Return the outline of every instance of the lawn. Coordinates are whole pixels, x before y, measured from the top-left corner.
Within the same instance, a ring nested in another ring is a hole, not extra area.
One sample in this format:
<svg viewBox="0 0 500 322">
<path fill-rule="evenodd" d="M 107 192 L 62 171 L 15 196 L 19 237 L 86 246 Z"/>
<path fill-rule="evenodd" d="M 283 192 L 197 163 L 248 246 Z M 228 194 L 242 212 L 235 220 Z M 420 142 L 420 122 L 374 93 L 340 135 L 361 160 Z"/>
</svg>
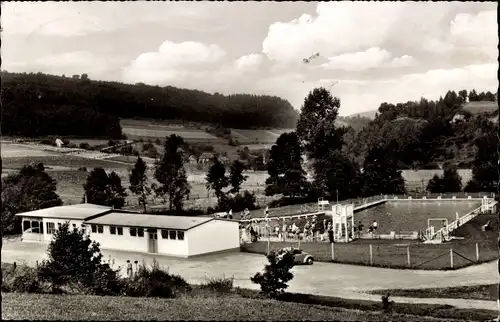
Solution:
<svg viewBox="0 0 500 322">
<path fill-rule="evenodd" d="M 217 140 L 217 137 L 214 136 L 201 130 L 193 129 L 185 129 L 181 128 L 177 129 L 170 128 L 152 127 L 130 127 L 126 126 L 128 127 L 123 127 L 122 132 L 128 136 L 141 137 L 154 137 L 163 139 L 168 136 L 175 134 L 182 137 L 186 140 L 195 139 L 213 140 Z"/>
<path fill-rule="evenodd" d="M 231 129 L 231 132 L 235 139 L 239 140 L 241 144 L 247 143 L 269 143 L 274 144 L 279 136 L 280 134 L 267 130 L 261 130 L 239 129 Z"/>
<path fill-rule="evenodd" d="M 18 144 L 2 143 L 1 146 L 1 156 L 3 160 L 11 158 L 20 157 L 45 157 L 57 155 L 56 153 L 43 150 L 34 146 L 31 146 Z"/>
<path fill-rule="evenodd" d="M 497 259 L 499 254 L 497 244 L 498 232 L 481 232 L 481 226 L 490 219 L 494 227 L 498 226 L 498 218 L 494 215 L 480 215 L 455 231 L 454 235 L 466 238 L 462 240 L 454 240 L 450 243 L 438 244 L 422 244 L 415 241 L 389 240 L 359 240 L 349 243 L 334 243 L 335 262 L 347 264 L 370 265 L 370 243 L 372 247 L 372 261 L 371 266 L 394 268 L 406 268 L 428 270 L 434 270 L 451 269 L 450 249 L 456 252 L 453 257 L 453 269 L 460 268 Z M 300 242 L 300 248 L 313 255 L 317 261 L 332 262 L 331 244 L 324 242 Z M 242 246 L 242 251 L 263 254 L 267 254 L 267 240 L 262 240 L 255 243 L 247 244 Z M 290 246 L 299 247 L 298 242 L 270 242 L 270 249 L 275 250 Z M 410 266 L 408 266 L 406 245 L 409 245 L 410 255 Z M 479 261 L 476 261 L 476 242 L 479 248 Z"/>
<path fill-rule="evenodd" d="M 495 317 L 494 312 L 481 310 L 458 310 L 448 306 L 396 304 L 395 309 L 398 313 L 387 315 L 380 312 L 380 304 L 375 302 L 347 300 L 306 295 L 292 294 L 282 301 L 259 299 L 255 291 L 242 290 L 243 295 L 233 291 L 232 294 L 189 295 L 174 299 L 120 297 L 98 296 L 28 294 L 18 293 L 2 293 L 2 319 L 45 320 L 216 320 L 222 321 L 235 320 L 253 320 L 257 321 L 268 320 L 280 321 L 289 320 L 313 320 L 374 321 L 448 321 L 453 318 L 464 320 L 483 320 Z M 297 303 L 298 299 L 307 304 Z"/>
<path fill-rule="evenodd" d="M 443 288 L 412 289 L 390 290 L 378 290 L 371 293 L 383 295 L 389 292 L 392 296 L 399 297 L 429 298 L 452 298 L 476 300 L 483 300 L 496 301 L 498 298 L 498 284 L 487 284 L 489 285 L 466 286 Z"/>
</svg>

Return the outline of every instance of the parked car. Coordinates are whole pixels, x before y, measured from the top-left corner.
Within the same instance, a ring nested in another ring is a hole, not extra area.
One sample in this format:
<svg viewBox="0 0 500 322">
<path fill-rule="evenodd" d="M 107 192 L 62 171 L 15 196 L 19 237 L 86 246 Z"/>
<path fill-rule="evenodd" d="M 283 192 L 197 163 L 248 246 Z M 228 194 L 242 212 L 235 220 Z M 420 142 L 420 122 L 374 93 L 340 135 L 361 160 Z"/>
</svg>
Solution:
<svg viewBox="0 0 500 322">
<path fill-rule="evenodd" d="M 283 248 L 279 253 L 278 258 L 282 258 L 283 255 L 287 252 L 291 252 L 294 256 L 294 263 L 297 264 L 303 264 L 312 265 L 314 261 L 314 259 L 312 255 L 300 249 L 289 247 L 287 248 Z"/>
</svg>

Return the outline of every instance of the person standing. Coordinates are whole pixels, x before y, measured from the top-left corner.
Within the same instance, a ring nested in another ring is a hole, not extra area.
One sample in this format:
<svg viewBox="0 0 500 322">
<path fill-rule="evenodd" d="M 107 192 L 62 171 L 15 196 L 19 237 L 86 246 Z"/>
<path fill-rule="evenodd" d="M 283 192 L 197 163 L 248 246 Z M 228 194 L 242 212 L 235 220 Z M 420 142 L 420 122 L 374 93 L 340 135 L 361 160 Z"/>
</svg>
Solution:
<svg viewBox="0 0 500 322">
<path fill-rule="evenodd" d="M 127 262 L 126 271 L 127 269 L 127 276 L 130 278 L 132 278 L 133 273 L 132 262 L 131 264 L 130 260 L 125 261 Z"/>
<path fill-rule="evenodd" d="M 372 224 L 373 231 L 374 235 L 378 235 L 378 224 L 376 220 L 374 220 Z"/>
<path fill-rule="evenodd" d="M 362 230 L 363 232 L 364 224 L 363 226 L 362 221 L 359 221 L 358 225 L 357 229 L 358 227 L 357 232 L 358 238 L 362 237 L 361 236 Z"/>
</svg>

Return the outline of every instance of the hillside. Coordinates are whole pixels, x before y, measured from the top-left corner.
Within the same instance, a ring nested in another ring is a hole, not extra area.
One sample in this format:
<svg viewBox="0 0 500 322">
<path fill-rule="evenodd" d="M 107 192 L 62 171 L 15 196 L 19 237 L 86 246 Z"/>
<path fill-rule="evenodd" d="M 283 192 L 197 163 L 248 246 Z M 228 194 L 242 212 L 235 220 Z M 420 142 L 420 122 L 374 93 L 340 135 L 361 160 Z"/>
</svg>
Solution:
<svg viewBox="0 0 500 322">
<path fill-rule="evenodd" d="M 469 168 L 475 154 L 475 139 L 498 126 L 498 104 L 494 101 L 495 95 L 490 92 L 476 93 L 475 89 L 469 92 L 463 90 L 458 92 L 448 91 L 445 96 L 434 102 L 423 98 L 419 101 L 393 104 L 383 103 L 379 107 L 377 116 L 359 131 L 354 138 L 348 141 L 347 151 L 351 157 L 361 163 L 369 149 L 375 145 L 381 145 L 398 160 L 400 168 L 405 169 L 434 169 L 444 162 L 451 162 L 462 168 Z"/>
<path fill-rule="evenodd" d="M 378 110 L 369 110 L 371 111 L 367 111 L 353 114 L 349 115 L 348 115 L 345 117 L 351 118 L 356 117 L 367 118 L 371 120 L 375 119 L 375 117 L 378 112 Z"/>
<path fill-rule="evenodd" d="M 298 114 L 288 101 L 274 96 L 239 94 L 225 96 L 218 93 L 211 94 L 200 91 L 177 88 L 169 86 L 164 87 L 141 84 L 130 85 L 121 83 L 90 80 L 86 74 L 71 77 L 49 75 L 40 73 L 16 73 L 2 72 L 2 92 L 3 114 L 2 131 L 4 135 L 42 136 L 51 134 L 64 135 L 99 136 L 116 137 L 120 135 L 118 118 L 141 118 L 218 124 L 223 126 L 243 129 L 268 127 L 277 128 L 290 128 L 295 126 Z"/>
</svg>

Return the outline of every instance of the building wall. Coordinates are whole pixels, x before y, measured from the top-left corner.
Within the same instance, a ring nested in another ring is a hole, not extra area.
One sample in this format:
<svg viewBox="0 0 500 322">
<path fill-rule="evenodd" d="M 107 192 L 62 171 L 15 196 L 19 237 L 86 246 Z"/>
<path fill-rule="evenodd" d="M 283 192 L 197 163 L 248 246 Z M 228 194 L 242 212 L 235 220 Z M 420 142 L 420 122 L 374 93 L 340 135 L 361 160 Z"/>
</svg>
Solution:
<svg viewBox="0 0 500 322">
<path fill-rule="evenodd" d="M 212 221 L 196 227 L 186 232 L 186 234 L 189 241 L 188 245 L 189 249 L 189 256 L 199 255 L 209 253 L 239 248 L 240 244 L 239 227 L 239 223 L 235 222 L 218 220 L 212 220 Z"/>
<path fill-rule="evenodd" d="M 162 238 L 162 229 L 158 229 L 158 254 L 174 256 L 186 257 L 189 255 L 188 250 L 188 244 L 187 233 L 188 232 L 184 231 L 184 240 L 173 240 L 169 238 L 167 239 Z M 166 230 L 169 231 L 171 230 Z"/>
<path fill-rule="evenodd" d="M 77 220 L 61 219 L 47 218 L 43 218 L 43 241 L 45 242 L 49 242 L 52 240 L 53 236 L 52 234 L 48 234 L 47 227 L 47 223 L 49 222 L 54 223 L 55 228 L 57 231 L 58 227 L 59 222 L 62 226 L 65 222 L 69 222 L 70 229 L 72 229 L 75 224 L 77 228 L 81 228 L 83 223 L 83 220 Z"/>
<path fill-rule="evenodd" d="M 123 227 L 123 235 L 114 234 L 114 235 L 110 233 L 110 226 L 103 225 L 103 233 L 93 233 L 91 229 L 91 225 L 87 225 L 87 230 L 90 231 L 90 238 L 94 241 L 98 242 L 103 249 L 117 250 L 122 251 L 147 252 L 148 248 L 148 236 L 146 230 L 144 232 L 144 237 L 135 236 L 131 236 L 130 233 L 129 227 Z"/>
</svg>

